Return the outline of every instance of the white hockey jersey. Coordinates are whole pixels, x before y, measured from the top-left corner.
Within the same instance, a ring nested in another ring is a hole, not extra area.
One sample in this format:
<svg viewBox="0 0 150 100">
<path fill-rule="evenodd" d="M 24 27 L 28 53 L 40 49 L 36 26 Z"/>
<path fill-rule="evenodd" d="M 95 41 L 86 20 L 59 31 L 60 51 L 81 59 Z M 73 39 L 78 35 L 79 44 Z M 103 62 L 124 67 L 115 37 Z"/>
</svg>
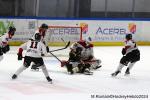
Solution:
<svg viewBox="0 0 150 100">
<path fill-rule="evenodd" d="M 93 51 L 93 47 L 89 48 L 87 48 L 83 50 L 81 54 L 81 58 L 82 60 L 86 60 L 89 59 L 90 56 L 94 57 Z"/>
<path fill-rule="evenodd" d="M 6 46 L 7 45 L 10 38 L 9 39 L 9 34 L 6 33 L 0 37 L 0 46 Z"/>
<path fill-rule="evenodd" d="M 134 50 L 138 49 L 136 42 L 135 42 L 132 40 L 128 40 L 126 41 L 125 42 L 125 47 L 128 47 L 126 51 L 126 55 L 127 54 L 133 51 Z"/>
<path fill-rule="evenodd" d="M 39 41 L 41 42 L 35 41 L 29 40 L 29 41 L 21 45 L 20 48 L 23 48 L 21 49 L 26 50 L 26 52 L 25 56 L 27 56 L 31 57 L 40 58 L 41 57 L 41 53 L 46 54 L 47 53 L 46 48 L 46 46 L 42 43 L 44 42 Z"/>
</svg>

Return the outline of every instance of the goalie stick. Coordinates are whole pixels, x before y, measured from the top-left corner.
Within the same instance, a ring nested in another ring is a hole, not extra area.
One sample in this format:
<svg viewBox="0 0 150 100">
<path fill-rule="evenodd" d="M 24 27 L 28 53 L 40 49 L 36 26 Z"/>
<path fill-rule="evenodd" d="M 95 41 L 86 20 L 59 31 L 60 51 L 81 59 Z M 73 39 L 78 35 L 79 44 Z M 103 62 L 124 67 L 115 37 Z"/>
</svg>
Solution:
<svg viewBox="0 0 150 100">
<path fill-rule="evenodd" d="M 66 45 L 65 47 L 59 49 L 48 51 L 50 52 L 48 53 L 53 52 L 65 49 L 70 45 L 70 40 Z"/>
<path fill-rule="evenodd" d="M 61 38 L 62 42 L 66 45 L 66 43 L 63 38 Z"/>
<path fill-rule="evenodd" d="M 62 67 L 66 64 L 66 61 L 61 60 L 55 55 L 51 52 L 49 52 L 52 56 L 56 58 L 61 64 L 61 68 Z"/>
</svg>

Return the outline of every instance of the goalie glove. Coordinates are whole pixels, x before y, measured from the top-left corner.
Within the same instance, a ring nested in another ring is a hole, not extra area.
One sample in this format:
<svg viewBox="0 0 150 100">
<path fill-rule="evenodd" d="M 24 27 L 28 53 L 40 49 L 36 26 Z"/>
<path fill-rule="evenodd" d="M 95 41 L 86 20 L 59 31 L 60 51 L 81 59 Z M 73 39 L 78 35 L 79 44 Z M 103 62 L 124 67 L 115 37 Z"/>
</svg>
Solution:
<svg viewBox="0 0 150 100">
<path fill-rule="evenodd" d="M 62 60 L 61 63 L 61 67 L 67 66 L 65 65 L 69 62 L 68 61 Z"/>
<path fill-rule="evenodd" d="M 122 55 L 125 55 L 126 53 L 126 51 L 124 47 L 122 50 Z"/>
<path fill-rule="evenodd" d="M 21 48 L 19 48 L 19 52 L 17 53 L 18 57 L 18 60 L 22 60 L 23 57 L 22 56 L 23 49 Z"/>
</svg>

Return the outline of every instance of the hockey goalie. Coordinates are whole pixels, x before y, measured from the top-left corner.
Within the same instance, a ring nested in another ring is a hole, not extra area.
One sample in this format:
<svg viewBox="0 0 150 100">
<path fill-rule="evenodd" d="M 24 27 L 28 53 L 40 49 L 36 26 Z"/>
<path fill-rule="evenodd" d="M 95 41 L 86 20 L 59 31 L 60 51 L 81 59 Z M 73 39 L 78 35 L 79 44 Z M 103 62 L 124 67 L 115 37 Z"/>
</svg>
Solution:
<svg viewBox="0 0 150 100">
<path fill-rule="evenodd" d="M 70 74 L 77 73 L 81 73 L 89 75 L 90 75 L 93 73 L 89 70 L 95 70 L 101 67 L 101 60 L 95 58 L 93 52 L 93 44 L 92 44 L 88 41 L 83 40 L 76 42 L 71 45 L 70 50 L 69 56 L 69 60 L 65 62 L 64 60 L 62 66 L 66 66 L 67 69 Z"/>
</svg>

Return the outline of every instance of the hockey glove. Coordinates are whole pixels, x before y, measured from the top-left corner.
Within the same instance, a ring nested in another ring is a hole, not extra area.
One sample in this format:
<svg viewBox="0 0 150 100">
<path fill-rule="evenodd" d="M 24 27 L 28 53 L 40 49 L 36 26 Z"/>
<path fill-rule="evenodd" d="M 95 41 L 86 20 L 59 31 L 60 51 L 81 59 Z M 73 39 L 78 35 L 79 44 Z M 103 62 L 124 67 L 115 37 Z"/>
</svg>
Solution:
<svg viewBox="0 0 150 100">
<path fill-rule="evenodd" d="M 6 48 L 6 52 L 8 52 L 10 49 L 9 45 L 6 45 L 5 48 Z"/>
<path fill-rule="evenodd" d="M 7 53 L 10 49 L 9 45 L 7 45 L 3 47 L 2 48 L 3 53 Z"/>
<path fill-rule="evenodd" d="M 125 55 L 126 53 L 126 51 L 124 47 L 122 50 L 122 55 Z"/>
<path fill-rule="evenodd" d="M 6 49 L 7 48 L 3 47 L 1 48 L 3 53 L 6 53 Z"/>
<path fill-rule="evenodd" d="M 23 49 L 21 48 L 20 47 L 17 55 L 18 55 L 18 60 L 22 60 L 23 57 L 22 56 Z"/>
<path fill-rule="evenodd" d="M 50 47 L 46 46 L 46 51 L 49 52 L 49 48 Z"/>
<path fill-rule="evenodd" d="M 4 55 L 3 54 L 1 46 L 0 49 L 0 56 Z"/>
<path fill-rule="evenodd" d="M 18 60 L 22 60 L 23 57 L 21 56 L 23 55 L 18 53 L 17 56 L 18 54 Z"/>
</svg>

